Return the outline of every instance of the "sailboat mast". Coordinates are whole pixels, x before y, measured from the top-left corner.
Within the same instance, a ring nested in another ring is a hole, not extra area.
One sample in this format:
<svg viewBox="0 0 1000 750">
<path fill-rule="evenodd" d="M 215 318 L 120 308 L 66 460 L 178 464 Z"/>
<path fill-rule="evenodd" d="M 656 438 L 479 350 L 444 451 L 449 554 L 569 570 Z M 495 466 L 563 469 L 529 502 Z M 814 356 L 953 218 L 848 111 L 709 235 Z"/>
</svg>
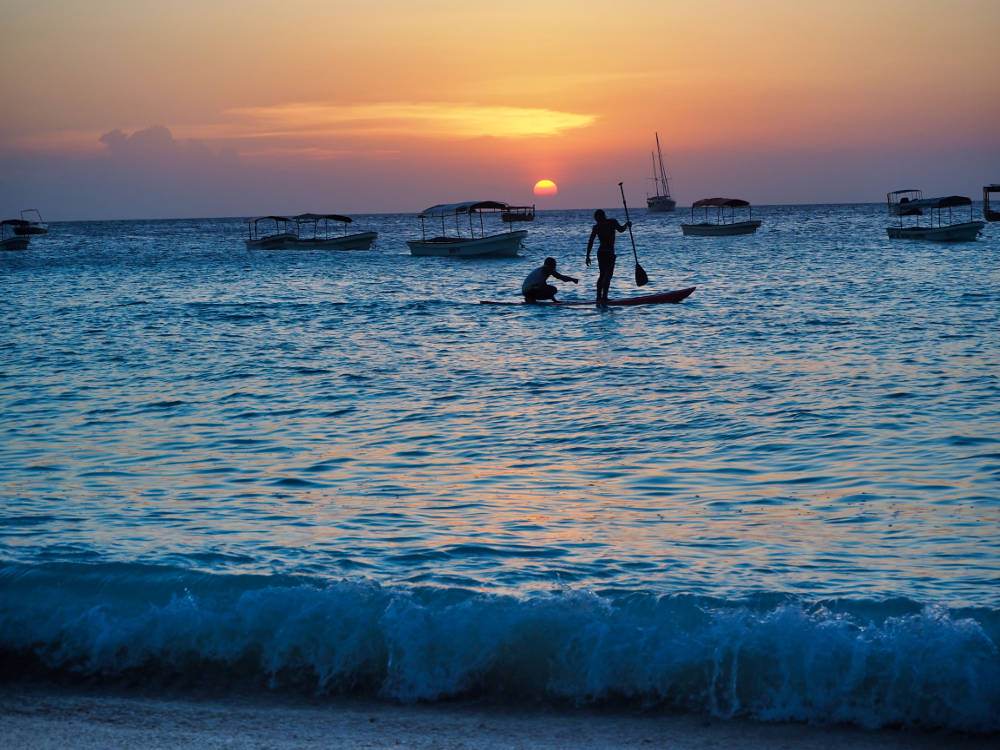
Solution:
<svg viewBox="0 0 1000 750">
<path fill-rule="evenodd" d="M 655 136 L 657 148 L 657 154 L 660 174 L 664 188 L 663 196 L 664 195 L 668 197 L 670 196 L 669 186 L 663 164 L 661 150 L 657 132 Z"/>
</svg>

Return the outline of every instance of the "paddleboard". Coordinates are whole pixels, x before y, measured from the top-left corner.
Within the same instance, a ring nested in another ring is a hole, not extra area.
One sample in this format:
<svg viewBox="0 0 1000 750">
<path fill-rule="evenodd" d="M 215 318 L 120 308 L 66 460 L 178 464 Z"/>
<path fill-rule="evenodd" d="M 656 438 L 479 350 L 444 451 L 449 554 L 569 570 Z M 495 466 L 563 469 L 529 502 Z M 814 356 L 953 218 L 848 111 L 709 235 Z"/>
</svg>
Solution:
<svg viewBox="0 0 1000 750">
<path fill-rule="evenodd" d="M 641 296 L 617 299 L 610 299 L 606 304 L 610 306 L 628 306 L 652 304 L 675 303 L 680 302 L 692 293 L 697 287 L 691 287 L 682 289 Z M 527 303 L 523 301 L 503 301 L 481 300 L 479 304 L 506 306 L 519 306 L 523 305 L 542 306 L 577 307 L 586 306 L 591 307 L 595 306 L 595 301 L 564 301 Z"/>
</svg>

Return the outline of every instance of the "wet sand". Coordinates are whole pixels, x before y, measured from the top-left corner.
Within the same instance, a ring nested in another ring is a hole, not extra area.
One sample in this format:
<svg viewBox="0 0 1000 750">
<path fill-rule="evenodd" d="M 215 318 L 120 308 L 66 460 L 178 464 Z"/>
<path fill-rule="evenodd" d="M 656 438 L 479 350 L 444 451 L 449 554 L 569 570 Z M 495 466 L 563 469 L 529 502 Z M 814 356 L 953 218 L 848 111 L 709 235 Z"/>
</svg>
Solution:
<svg viewBox="0 0 1000 750">
<path fill-rule="evenodd" d="M 997 737 L 973 737 L 951 734 L 881 730 L 697 719 L 693 717 L 580 712 L 498 710 L 474 705 L 402 706 L 376 702 L 342 701 L 303 705 L 242 698 L 200 701 L 7 686 L 0 687 L 0 740 L 4 747 L 37 750 L 155 748 L 261 748 L 290 749 L 315 747 L 356 748 L 483 748 L 489 750 L 515 748 L 670 748 L 674 750 L 730 749 L 777 750 L 782 748 L 876 750 L 895 748 L 961 748 L 976 750 L 996 747 Z"/>
</svg>

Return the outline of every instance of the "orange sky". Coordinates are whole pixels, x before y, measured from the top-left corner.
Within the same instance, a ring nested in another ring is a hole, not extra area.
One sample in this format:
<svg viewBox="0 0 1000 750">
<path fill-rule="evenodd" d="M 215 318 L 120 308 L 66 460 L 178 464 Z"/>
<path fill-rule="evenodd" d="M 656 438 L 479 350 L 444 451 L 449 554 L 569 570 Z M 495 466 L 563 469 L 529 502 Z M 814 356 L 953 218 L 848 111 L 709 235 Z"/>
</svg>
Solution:
<svg viewBox="0 0 1000 750">
<path fill-rule="evenodd" d="M 416 211 L 433 203 L 485 198 L 542 203 L 530 193 L 537 179 L 553 178 L 560 193 L 544 199 L 553 208 L 612 205 L 621 179 L 639 204 L 646 191 L 653 132 L 659 132 L 675 195 L 683 205 L 707 194 L 738 194 L 756 202 L 874 201 L 898 186 L 975 195 L 982 183 L 1000 181 L 1000 85 L 994 60 L 1000 8 L 997 0 L 957 0 L 948 6 L 923 0 L 827 3 L 711 0 L 699 4 L 627 0 L 590 10 L 564 0 L 513 1 L 483 8 L 467 2 L 284 0 L 176 0 L 155 9 L 124 0 L 45 2 L 1 0 L 7 33 L 0 51 L 0 95 L 5 103 L 0 135 L 0 213 L 38 205 L 50 219 L 249 214 L 274 211 Z M 145 180 L 154 186 L 141 195 L 133 187 Z"/>
</svg>

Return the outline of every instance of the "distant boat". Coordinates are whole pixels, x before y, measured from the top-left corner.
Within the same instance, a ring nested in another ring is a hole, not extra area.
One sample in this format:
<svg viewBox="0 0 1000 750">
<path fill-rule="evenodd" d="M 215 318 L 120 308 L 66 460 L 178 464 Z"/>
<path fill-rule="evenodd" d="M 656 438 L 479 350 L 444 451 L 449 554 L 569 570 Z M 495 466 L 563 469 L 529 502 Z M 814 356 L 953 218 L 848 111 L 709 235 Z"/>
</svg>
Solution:
<svg viewBox="0 0 1000 750">
<path fill-rule="evenodd" d="M 287 241 L 287 246 L 295 248 L 308 249 L 363 250 L 369 250 L 377 237 L 377 232 L 370 231 L 347 233 L 348 224 L 353 221 L 350 217 L 333 214 L 323 214 L 305 213 L 293 217 L 296 225 L 295 239 Z M 331 221 L 334 227 L 342 225 L 343 233 L 331 231 Z"/>
<path fill-rule="evenodd" d="M 501 220 L 508 223 L 533 221 L 535 218 L 535 206 L 518 206 L 508 205 L 501 213 Z"/>
<path fill-rule="evenodd" d="M 887 234 L 892 239 L 926 240 L 943 242 L 952 241 L 974 241 L 985 225 L 984 221 L 972 221 L 972 200 L 964 196 L 948 196 L 934 198 L 923 198 L 907 201 L 904 209 L 896 210 L 900 220 L 899 226 L 887 226 Z M 969 206 L 969 222 L 953 222 L 953 208 Z M 930 215 L 927 225 L 920 226 L 920 218 L 926 210 Z M 904 225 L 904 217 L 913 217 L 913 224 Z M 947 208 L 947 223 L 943 223 L 944 219 L 941 212 Z"/>
<path fill-rule="evenodd" d="M 761 224 L 761 220 L 753 220 L 749 201 L 741 199 L 723 198 L 717 197 L 698 200 L 692 204 L 691 211 L 692 223 L 681 223 L 683 235 L 698 236 L 731 236 L 755 233 Z M 746 219 L 736 220 L 736 208 L 747 208 Z M 694 223 L 695 215 L 695 210 L 700 208 L 704 210 L 702 222 Z M 710 214 L 709 208 L 716 208 L 714 215 Z"/>
<path fill-rule="evenodd" d="M 425 209 L 419 216 L 422 236 L 420 240 L 406 241 L 413 256 L 461 257 L 515 257 L 522 242 L 527 235 L 527 230 L 514 230 L 508 221 L 508 231 L 488 235 L 482 214 L 510 211 L 511 207 L 506 203 L 494 201 L 473 201 L 450 204 L 439 204 Z M 435 223 L 439 218 L 441 223 L 441 235 L 428 238 L 426 221 L 430 220 Z M 463 236 L 459 218 L 468 216 L 468 236 Z M 477 237 L 473 219 L 478 214 L 480 225 Z M 454 219 L 454 230 L 450 226 L 450 219 Z"/>
<path fill-rule="evenodd" d="M 15 235 L 39 235 L 48 233 L 48 228 L 47 224 L 43 222 L 40 213 L 37 209 L 25 209 L 20 212 L 21 219 L 25 225 L 20 225 L 14 228 Z"/>
<path fill-rule="evenodd" d="M 27 248 L 29 244 L 29 237 L 26 231 L 17 231 L 27 229 L 28 222 L 21 219 L 7 219 L 0 222 L 0 250 L 23 250 Z"/>
<path fill-rule="evenodd" d="M 654 188 L 654 194 L 647 197 L 647 209 L 652 212 L 673 212 L 676 207 L 676 201 L 671 197 L 668 181 L 663 163 L 658 134 L 656 132 L 656 155 L 651 154 L 652 160 L 652 180 Z"/>
<path fill-rule="evenodd" d="M 281 249 L 291 247 L 297 239 L 297 235 L 294 230 L 294 220 L 288 217 L 278 216 L 263 216 L 245 220 L 248 226 L 249 237 L 245 240 L 248 249 Z"/>
<path fill-rule="evenodd" d="M 889 215 L 894 216 L 917 215 L 921 215 L 921 209 L 911 206 L 910 204 L 923 199 L 922 191 L 918 189 L 904 189 L 893 191 L 887 194 L 887 202 Z"/>
<path fill-rule="evenodd" d="M 990 200 L 991 193 L 1000 193 L 1000 184 L 991 184 L 983 187 L 983 215 L 986 221 L 993 222 L 1000 221 L 1000 211 L 991 209 Z"/>
</svg>

